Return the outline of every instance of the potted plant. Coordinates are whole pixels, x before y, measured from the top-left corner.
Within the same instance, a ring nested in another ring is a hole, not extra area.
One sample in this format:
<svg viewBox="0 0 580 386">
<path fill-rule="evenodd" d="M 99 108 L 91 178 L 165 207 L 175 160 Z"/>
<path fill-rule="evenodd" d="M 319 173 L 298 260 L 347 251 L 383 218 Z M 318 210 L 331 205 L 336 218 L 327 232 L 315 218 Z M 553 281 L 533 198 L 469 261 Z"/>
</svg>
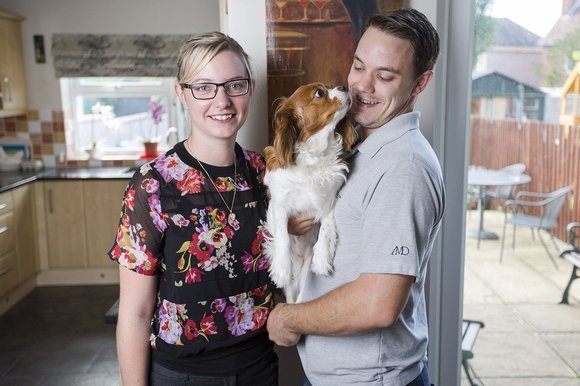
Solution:
<svg viewBox="0 0 580 386">
<path fill-rule="evenodd" d="M 160 137 L 159 136 L 159 124 L 161 123 L 165 110 L 164 106 L 161 101 L 151 97 L 147 107 L 149 111 L 152 123 L 149 135 L 143 141 L 145 153 L 145 157 L 151 157 L 157 155 L 157 149 Z"/>
</svg>

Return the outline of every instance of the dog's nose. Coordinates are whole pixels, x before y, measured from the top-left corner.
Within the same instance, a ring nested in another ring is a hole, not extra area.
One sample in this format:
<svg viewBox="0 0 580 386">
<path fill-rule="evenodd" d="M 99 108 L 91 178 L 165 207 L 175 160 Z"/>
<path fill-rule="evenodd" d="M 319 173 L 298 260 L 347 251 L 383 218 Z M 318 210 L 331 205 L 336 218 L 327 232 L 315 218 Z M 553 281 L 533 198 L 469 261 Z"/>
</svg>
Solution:
<svg viewBox="0 0 580 386">
<path fill-rule="evenodd" d="M 337 88 L 338 91 L 344 92 L 348 91 L 348 88 L 347 87 L 343 85 L 339 85 Z"/>
</svg>

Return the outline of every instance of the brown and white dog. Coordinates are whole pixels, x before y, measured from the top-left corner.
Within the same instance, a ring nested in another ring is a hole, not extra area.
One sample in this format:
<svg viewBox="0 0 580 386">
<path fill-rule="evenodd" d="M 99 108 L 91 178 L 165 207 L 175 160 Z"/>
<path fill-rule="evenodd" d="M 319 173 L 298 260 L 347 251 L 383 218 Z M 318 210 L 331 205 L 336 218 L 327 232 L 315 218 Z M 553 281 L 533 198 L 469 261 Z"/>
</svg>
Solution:
<svg viewBox="0 0 580 386">
<path fill-rule="evenodd" d="M 274 144 L 265 148 L 266 170 L 264 181 L 268 188 L 270 199 L 267 213 L 265 255 L 270 260 L 270 275 L 275 284 L 284 290 L 287 302 L 299 302 L 306 275 L 310 266 L 314 273 L 326 275 L 332 271 L 332 264 L 337 236 L 333 210 L 337 193 L 346 179 L 347 167 L 341 156 L 354 144 L 356 136 L 353 125 L 347 115 L 352 101 L 345 86 L 330 88 L 321 83 L 312 83 L 300 87 L 288 98 L 282 99 L 275 112 L 274 119 Z M 288 218 L 299 213 L 309 213 L 321 224 L 301 237 L 288 234 Z"/>
</svg>

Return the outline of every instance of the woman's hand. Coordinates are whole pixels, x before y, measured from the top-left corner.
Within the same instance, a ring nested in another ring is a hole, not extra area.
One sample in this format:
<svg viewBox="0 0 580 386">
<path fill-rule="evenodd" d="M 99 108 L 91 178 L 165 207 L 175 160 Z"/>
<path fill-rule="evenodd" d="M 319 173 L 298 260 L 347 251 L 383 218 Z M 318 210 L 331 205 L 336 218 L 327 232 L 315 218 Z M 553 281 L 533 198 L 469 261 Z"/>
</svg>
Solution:
<svg viewBox="0 0 580 386">
<path fill-rule="evenodd" d="M 289 233 L 296 236 L 300 236 L 303 235 L 309 231 L 316 225 L 316 221 L 314 217 L 307 213 L 303 213 L 290 217 L 288 221 L 288 226 L 287 228 Z"/>
</svg>

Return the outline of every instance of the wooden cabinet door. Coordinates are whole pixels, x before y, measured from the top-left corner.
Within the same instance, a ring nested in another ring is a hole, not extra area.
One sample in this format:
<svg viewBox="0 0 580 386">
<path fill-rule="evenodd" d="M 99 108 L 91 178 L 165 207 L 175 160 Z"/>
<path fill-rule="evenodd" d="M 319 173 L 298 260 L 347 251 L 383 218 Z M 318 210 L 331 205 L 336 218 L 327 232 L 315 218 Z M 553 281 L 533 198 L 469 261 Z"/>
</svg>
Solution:
<svg viewBox="0 0 580 386">
<path fill-rule="evenodd" d="M 86 247 L 86 232 L 83 203 L 83 185 L 81 181 L 45 181 L 44 186 L 46 216 L 48 259 L 48 265 L 50 269 L 57 268 L 83 268 L 88 267 Z M 88 206 L 94 203 L 87 203 Z"/>
<path fill-rule="evenodd" d="M 14 223 L 16 231 L 16 245 L 18 260 L 17 262 L 21 281 L 24 281 L 34 276 L 38 271 L 37 257 L 38 251 L 36 239 L 37 230 L 33 196 L 34 192 L 32 184 L 28 184 L 12 190 L 14 205 Z"/>
<path fill-rule="evenodd" d="M 113 266 L 107 254 L 113 244 L 120 216 L 123 194 L 128 183 L 128 180 L 105 180 L 101 181 L 83 181 L 83 194 L 85 205 L 84 215 L 86 228 L 87 242 L 88 266 L 95 268 L 110 268 Z"/>
<path fill-rule="evenodd" d="M 12 15 L 0 10 L 0 113 L 0 117 L 5 117 L 18 115 L 26 113 L 26 90 L 24 74 L 24 64 L 22 52 L 21 23 L 23 17 Z"/>
</svg>

